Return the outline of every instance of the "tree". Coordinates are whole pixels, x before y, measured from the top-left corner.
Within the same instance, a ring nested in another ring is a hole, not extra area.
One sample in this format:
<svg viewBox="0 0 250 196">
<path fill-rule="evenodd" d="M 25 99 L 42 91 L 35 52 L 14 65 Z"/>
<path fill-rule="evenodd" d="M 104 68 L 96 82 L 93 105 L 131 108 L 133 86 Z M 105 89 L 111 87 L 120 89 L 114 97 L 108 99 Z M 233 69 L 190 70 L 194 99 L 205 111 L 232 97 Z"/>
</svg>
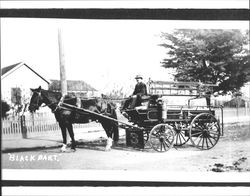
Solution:
<svg viewBox="0 0 250 196">
<path fill-rule="evenodd" d="M 200 81 L 206 83 L 219 84 L 215 91 L 221 94 L 238 91 L 250 78 L 250 69 L 249 62 L 250 58 L 249 53 L 249 43 L 248 32 L 243 32 L 239 30 L 207 30 L 209 29 L 195 30 L 180 29 L 174 31 L 171 33 L 162 33 L 162 37 L 165 43 L 160 45 L 167 49 L 167 56 L 162 62 L 162 66 L 166 68 L 174 68 L 176 72 L 175 77 L 176 81 Z"/>
</svg>

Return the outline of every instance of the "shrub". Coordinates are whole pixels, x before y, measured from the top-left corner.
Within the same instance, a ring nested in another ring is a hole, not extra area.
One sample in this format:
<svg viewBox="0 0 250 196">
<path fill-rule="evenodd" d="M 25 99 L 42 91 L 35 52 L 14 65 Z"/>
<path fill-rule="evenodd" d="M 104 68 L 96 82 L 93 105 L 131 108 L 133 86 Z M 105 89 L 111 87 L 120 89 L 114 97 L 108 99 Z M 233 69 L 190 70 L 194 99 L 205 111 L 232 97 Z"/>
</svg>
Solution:
<svg viewBox="0 0 250 196">
<path fill-rule="evenodd" d="M 7 112 L 10 110 L 10 106 L 7 104 L 8 103 L 2 100 L 1 101 L 1 118 L 3 118 L 7 116 Z"/>
</svg>

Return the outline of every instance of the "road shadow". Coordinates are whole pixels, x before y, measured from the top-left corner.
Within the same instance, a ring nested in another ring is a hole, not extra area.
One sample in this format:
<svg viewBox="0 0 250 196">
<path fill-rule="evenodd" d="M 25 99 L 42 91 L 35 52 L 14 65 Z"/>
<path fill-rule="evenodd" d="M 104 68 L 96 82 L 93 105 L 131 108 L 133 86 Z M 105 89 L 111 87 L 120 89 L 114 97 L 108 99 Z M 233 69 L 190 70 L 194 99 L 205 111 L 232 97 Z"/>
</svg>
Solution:
<svg viewBox="0 0 250 196">
<path fill-rule="evenodd" d="M 78 140 L 77 143 L 77 148 L 82 149 L 94 150 L 101 151 L 105 151 L 106 143 L 106 139 L 104 138 L 99 138 L 101 139 L 91 141 L 83 140 Z M 129 147 L 126 145 L 126 141 L 125 138 L 120 138 L 118 142 L 114 144 L 113 143 L 112 149 L 126 151 L 133 151 L 137 152 L 139 151 L 143 151 L 148 152 L 146 151 L 152 150 L 148 147 L 146 145 L 144 149 Z"/>
</svg>

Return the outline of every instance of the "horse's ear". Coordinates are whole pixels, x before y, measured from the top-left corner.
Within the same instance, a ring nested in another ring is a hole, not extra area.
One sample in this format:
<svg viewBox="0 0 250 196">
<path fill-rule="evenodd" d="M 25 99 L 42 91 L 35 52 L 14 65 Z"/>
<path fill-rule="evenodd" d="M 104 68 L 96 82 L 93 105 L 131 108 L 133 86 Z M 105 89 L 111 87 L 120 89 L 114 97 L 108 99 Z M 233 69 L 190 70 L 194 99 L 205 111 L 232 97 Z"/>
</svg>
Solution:
<svg viewBox="0 0 250 196">
<path fill-rule="evenodd" d="M 41 90 L 41 86 L 39 86 L 38 90 L 40 91 Z"/>
<path fill-rule="evenodd" d="M 36 90 L 31 88 L 29 89 L 33 92 Z"/>
</svg>

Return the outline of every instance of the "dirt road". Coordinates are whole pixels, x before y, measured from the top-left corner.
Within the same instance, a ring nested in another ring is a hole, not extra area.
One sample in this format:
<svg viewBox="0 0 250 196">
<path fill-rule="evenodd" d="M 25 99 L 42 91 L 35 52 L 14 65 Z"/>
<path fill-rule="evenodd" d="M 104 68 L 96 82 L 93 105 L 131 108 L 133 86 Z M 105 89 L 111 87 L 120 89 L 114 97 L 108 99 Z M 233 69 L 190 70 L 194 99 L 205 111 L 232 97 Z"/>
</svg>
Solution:
<svg viewBox="0 0 250 196">
<path fill-rule="evenodd" d="M 17 169 L 73 169 L 118 170 L 136 170 L 143 171 L 148 170 L 163 171 L 177 171 L 184 172 L 188 171 L 195 172 L 207 171 L 216 172 L 227 172 L 231 171 L 238 172 L 243 172 L 250 171 L 250 126 L 234 126 L 226 127 L 224 135 L 219 141 L 215 147 L 209 150 L 201 151 L 193 147 L 188 142 L 184 147 L 173 148 L 164 153 L 160 153 L 156 152 L 147 146 L 144 150 L 134 149 L 126 146 L 124 137 L 119 141 L 118 145 L 108 152 L 104 152 L 105 144 L 105 139 L 101 138 L 95 141 L 86 141 L 80 140 L 77 151 L 73 153 L 61 153 L 59 149 L 49 149 L 37 151 L 33 151 L 13 153 L 6 153 L 2 154 L 2 168 Z"/>
</svg>

